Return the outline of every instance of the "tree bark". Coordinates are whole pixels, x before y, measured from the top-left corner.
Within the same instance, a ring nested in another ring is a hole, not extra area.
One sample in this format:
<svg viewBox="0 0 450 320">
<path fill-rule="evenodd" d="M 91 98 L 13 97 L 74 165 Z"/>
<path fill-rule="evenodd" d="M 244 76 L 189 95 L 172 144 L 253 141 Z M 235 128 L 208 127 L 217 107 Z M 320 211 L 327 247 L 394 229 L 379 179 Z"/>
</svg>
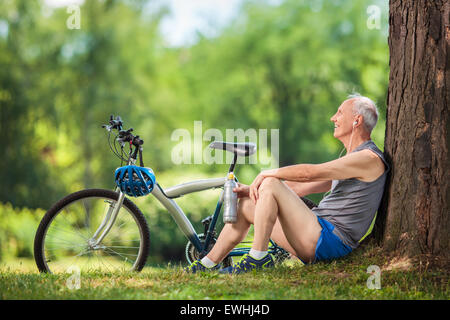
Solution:
<svg viewBox="0 0 450 320">
<path fill-rule="evenodd" d="M 449 114 L 448 110 L 450 76 L 449 72 L 450 28 L 449 18 L 450 12 L 450 4 L 448 0 L 413 0 L 391 0 L 389 22 L 390 75 L 387 102 L 385 149 L 385 155 L 391 162 L 392 166 L 375 230 L 377 238 L 382 241 L 385 250 L 394 251 L 401 255 L 412 256 L 419 254 L 443 255 L 448 257 L 449 249 L 449 216 L 450 212 L 449 169 Z"/>
</svg>

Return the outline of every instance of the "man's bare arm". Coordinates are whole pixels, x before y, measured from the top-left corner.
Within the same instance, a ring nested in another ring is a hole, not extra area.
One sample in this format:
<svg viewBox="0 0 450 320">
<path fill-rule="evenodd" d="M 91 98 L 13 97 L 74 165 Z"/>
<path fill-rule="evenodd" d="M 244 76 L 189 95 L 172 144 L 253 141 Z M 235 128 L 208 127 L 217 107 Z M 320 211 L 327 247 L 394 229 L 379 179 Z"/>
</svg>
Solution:
<svg viewBox="0 0 450 320">
<path fill-rule="evenodd" d="M 352 153 L 341 158 L 321 164 L 301 164 L 288 166 L 276 169 L 267 170 L 260 173 L 254 180 L 250 186 L 249 195 L 252 200 L 256 203 L 258 196 L 258 188 L 265 178 L 270 177 L 286 180 L 300 182 L 314 182 L 349 179 L 354 178 L 364 181 L 372 181 L 381 175 L 384 170 L 384 165 L 380 158 L 374 153 L 368 149 Z"/>
<path fill-rule="evenodd" d="M 376 178 L 382 174 L 384 170 L 384 166 L 380 158 L 368 149 L 349 154 L 341 158 L 321 164 L 298 164 L 264 171 L 260 174 L 262 178 L 271 176 L 281 179 L 293 181 L 304 182 L 320 181 L 341 180 L 355 178 L 365 181 L 370 181 Z"/>
<path fill-rule="evenodd" d="M 284 181 L 298 196 L 302 197 L 306 196 L 310 194 L 328 192 L 331 188 L 331 180 L 329 181 L 324 181 L 304 182 L 288 181 Z"/>
</svg>

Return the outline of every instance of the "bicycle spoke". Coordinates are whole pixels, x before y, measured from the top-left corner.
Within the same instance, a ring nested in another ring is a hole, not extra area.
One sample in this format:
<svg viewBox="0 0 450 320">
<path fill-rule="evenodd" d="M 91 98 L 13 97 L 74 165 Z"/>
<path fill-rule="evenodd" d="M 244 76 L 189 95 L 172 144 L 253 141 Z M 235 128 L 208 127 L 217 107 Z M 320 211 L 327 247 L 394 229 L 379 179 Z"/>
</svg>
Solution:
<svg viewBox="0 0 450 320">
<path fill-rule="evenodd" d="M 64 229 L 58 226 L 54 226 L 54 225 L 50 228 L 60 230 L 64 232 L 72 234 L 78 236 L 80 236 L 79 232 L 77 233 L 71 231 L 66 229 Z M 81 235 L 81 236 L 84 240 L 88 240 L 87 238 Z"/>
<path fill-rule="evenodd" d="M 62 247 L 63 249 L 74 249 L 78 247 L 79 249 L 79 247 L 83 247 L 83 245 L 74 246 L 59 245 L 57 246 L 61 247 L 61 248 L 49 248 L 45 249 L 49 251 L 56 250 L 60 250 Z"/>
<path fill-rule="evenodd" d="M 75 228 L 75 231 L 83 238 L 87 240 L 89 240 L 81 234 L 78 230 L 78 228 Z M 65 216 L 64 214 L 63 217 L 68 223 L 69 226 L 70 224 L 66 217 Z M 64 208 L 64 211 L 67 212 L 66 208 Z"/>
<path fill-rule="evenodd" d="M 136 263 L 142 249 L 141 244 L 142 238 L 140 228 L 136 220 L 128 208 L 124 206 L 120 208 L 118 215 L 111 229 L 102 242 L 95 245 L 90 242 L 95 226 L 99 226 L 104 219 L 113 200 L 99 197 L 91 197 L 78 200 L 71 203 L 60 209 L 51 222 L 47 230 L 46 237 L 43 241 L 43 257 L 46 264 L 51 271 L 64 272 L 71 266 L 76 265 L 85 271 L 105 270 L 109 272 L 116 270 L 130 270 Z"/>
<path fill-rule="evenodd" d="M 102 265 L 106 268 L 108 272 L 112 272 L 111 271 L 107 265 L 106 265 L 104 260 L 106 259 L 100 259 L 98 255 L 98 253 L 96 253 L 97 261 L 98 259 L 101 264 Z"/>
<path fill-rule="evenodd" d="M 104 248 L 106 249 L 113 252 L 116 255 L 118 255 L 125 259 L 129 259 L 128 257 L 124 257 L 123 255 L 136 256 L 136 257 L 139 255 L 135 254 L 132 254 L 120 253 L 114 250 L 109 248 L 109 247 Z"/>
<path fill-rule="evenodd" d="M 48 242 L 50 239 L 50 241 L 56 243 L 54 242 L 64 243 L 70 245 L 71 245 L 75 242 L 71 241 L 62 239 L 53 235 L 52 236 L 48 238 L 51 238 L 45 241 Z M 52 240 L 54 239 L 58 240 L 56 241 Z"/>
<path fill-rule="evenodd" d="M 128 248 L 139 249 L 140 247 L 125 246 L 106 246 L 109 248 Z"/>
</svg>

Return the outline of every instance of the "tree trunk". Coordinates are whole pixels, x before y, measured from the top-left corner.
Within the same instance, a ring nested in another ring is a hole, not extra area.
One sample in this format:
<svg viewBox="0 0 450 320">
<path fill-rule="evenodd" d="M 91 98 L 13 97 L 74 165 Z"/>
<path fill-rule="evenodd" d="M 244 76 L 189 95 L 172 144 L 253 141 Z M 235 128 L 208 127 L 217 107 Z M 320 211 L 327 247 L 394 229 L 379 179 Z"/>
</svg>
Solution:
<svg viewBox="0 0 450 320">
<path fill-rule="evenodd" d="M 450 212 L 449 169 L 449 114 L 448 110 L 450 75 L 449 71 L 450 29 L 449 17 L 450 13 L 450 5 L 448 0 L 414 0 L 391 0 L 389 23 L 390 73 L 387 103 L 387 115 L 385 145 L 385 154 L 391 162 L 392 166 L 375 231 L 385 250 L 394 251 L 400 255 L 411 256 L 422 254 L 443 255 L 448 257 L 449 249 L 449 216 Z"/>
</svg>

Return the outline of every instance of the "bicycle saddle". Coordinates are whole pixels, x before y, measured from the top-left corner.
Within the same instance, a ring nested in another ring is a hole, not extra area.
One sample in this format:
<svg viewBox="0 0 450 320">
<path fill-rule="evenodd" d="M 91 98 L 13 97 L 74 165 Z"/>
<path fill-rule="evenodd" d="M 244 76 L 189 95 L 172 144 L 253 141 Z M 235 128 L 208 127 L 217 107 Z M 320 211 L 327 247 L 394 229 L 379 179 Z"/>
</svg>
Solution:
<svg viewBox="0 0 450 320">
<path fill-rule="evenodd" d="M 217 149 L 222 149 L 236 154 L 239 156 L 249 156 L 255 153 L 256 151 L 256 144 L 252 143 L 244 142 L 246 143 L 225 142 L 221 141 L 213 141 L 209 146 L 210 148 Z"/>
</svg>

